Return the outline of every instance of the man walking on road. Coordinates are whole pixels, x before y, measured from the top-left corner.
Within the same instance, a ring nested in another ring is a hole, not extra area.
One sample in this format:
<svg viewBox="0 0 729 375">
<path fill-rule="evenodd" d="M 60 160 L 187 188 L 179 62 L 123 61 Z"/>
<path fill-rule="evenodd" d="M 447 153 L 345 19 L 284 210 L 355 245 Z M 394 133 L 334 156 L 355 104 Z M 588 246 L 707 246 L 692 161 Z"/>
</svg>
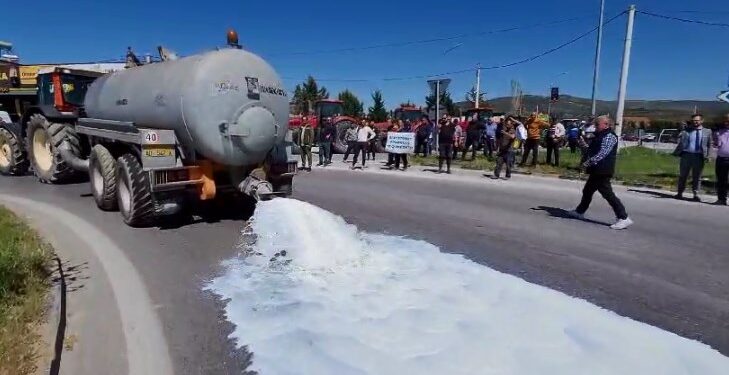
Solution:
<svg viewBox="0 0 729 375">
<path fill-rule="evenodd" d="M 535 112 L 526 122 L 527 134 L 527 138 L 525 142 L 524 150 L 520 166 L 522 166 L 526 164 L 530 151 L 533 155 L 531 165 L 536 166 L 538 158 L 538 150 L 541 137 L 541 130 L 547 126 L 538 116 Z"/>
<path fill-rule="evenodd" d="M 723 124 L 717 132 L 716 137 L 717 152 L 716 167 L 717 189 L 717 200 L 714 204 L 726 206 L 727 204 L 727 194 L 729 187 L 729 112 L 725 117 Z"/>
<path fill-rule="evenodd" d="M 311 171 L 312 161 L 312 148 L 314 141 L 314 132 L 308 120 L 304 120 L 304 121 L 300 130 L 299 139 L 299 143 L 301 151 L 302 167 L 301 169 Z"/>
<path fill-rule="evenodd" d="M 700 202 L 699 195 L 701 174 L 705 163 L 708 159 L 711 146 L 712 134 L 710 130 L 703 128 L 703 115 L 697 114 L 692 117 L 692 127 L 681 132 L 674 154 L 680 157 L 679 178 L 676 199 L 682 199 L 689 173 L 692 173 L 692 181 L 693 201 Z"/>
<path fill-rule="evenodd" d="M 319 162 L 318 166 L 325 166 L 331 164 L 331 145 L 334 138 L 335 130 L 330 120 L 324 120 L 323 125 L 319 131 L 318 144 L 319 142 Z"/>
<path fill-rule="evenodd" d="M 583 219 L 595 192 L 599 192 L 612 208 L 617 218 L 617 222 L 610 227 L 619 231 L 628 227 L 634 223 L 628 216 L 622 203 L 614 193 L 610 181 L 613 176 L 617 157 L 618 141 L 617 135 L 611 130 L 612 120 L 606 116 L 601 116 L 596 119 L 596 128 L 595 137 L 586 151 L 587 158 L 583 165 L 589 175 L 588 179 L 583 189 L 582 199 L 578 207 L 569 213 L 572 217 Z"/>
<path fill-rule="evenodd" d="M 447 119 L 441 122 L 438 135 L 439 151 L 439 168 L 438 173 L 443 173 L 443 163 L 446 162 L 446 173 L 450 174 L 451 162 L 454 150 L 453 149 L 456 134 L 456 121 L 451 121 Z"/>
<path fill-rule="evenodd" d="M 354 151 L 354 156 L 351 168 L 355 170 L 358 159 L 361 153 L 361 167 L 364 168 L 366 161 L 366 155 L 368 143 L 375 137 L 375 133 L 366 123 L 366 121 L 362 121 L 359 126 L 356 133 L 356 145 Z"/>
</svg>

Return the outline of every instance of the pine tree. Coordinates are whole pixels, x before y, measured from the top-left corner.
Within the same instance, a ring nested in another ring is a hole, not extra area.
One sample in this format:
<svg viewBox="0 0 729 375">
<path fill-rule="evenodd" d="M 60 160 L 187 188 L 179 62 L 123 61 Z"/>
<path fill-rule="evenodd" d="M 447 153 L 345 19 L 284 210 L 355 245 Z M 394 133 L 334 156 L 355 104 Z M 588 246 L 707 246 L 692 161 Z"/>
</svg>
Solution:
<svg viewBox="0 0 729 375">
<path fill-rule="evenodd" d="M 449 92 L 446 89 L 441 95 L 440 100 L 440 104 L 445 110 L 447 114 L 452 115 L 459 115 L 460 111 L 452 99 Z M 428 111 L 436 109 L 436 98 L 434 93 L 430 95 L 426 96 L 426 107 Z"/>
<path fill-rule="evenodd" d="M 382 122 L 387 120 L 388 113 L 385 107 L 385 103 L 382 94 L 381 90 L 377 90 L 372 93 L 373 106 L 368 108 L 368 114 L 371 119 L 376 122 Z"/>
<path fill-rule="evenodd" d="M 476 98 L 476 91 L 475 87 L 471 86 L 473 87 L 465 94 L 465 100 L 475 104 Z M 485 101 L 485 95 L 484 93 L 480 93 L 478 94 L 479 102 L 482 103 Z"/>
<path fill-rule="evenodd" d="M 298 84 L 295 86 L 294 93 L 292 100 L 297 114 L 308 113 L 310 108 L 313 107 L 314 103 L 319 100 L 329 98 L 329 93 L 325 87 L 319 87 L 314 77 L 308 76 L 306 80 L 302 84 Z"/>
<path fill-rule="evenodd" d="M 343 102 L 343 114 L 347 116 L 354 117 L 360 117 L 363 113 L 363 103 L 358 99 L 356 95 L 347 89 L 346 89 L 340 93 L 337 98 Z"/>
</svg>

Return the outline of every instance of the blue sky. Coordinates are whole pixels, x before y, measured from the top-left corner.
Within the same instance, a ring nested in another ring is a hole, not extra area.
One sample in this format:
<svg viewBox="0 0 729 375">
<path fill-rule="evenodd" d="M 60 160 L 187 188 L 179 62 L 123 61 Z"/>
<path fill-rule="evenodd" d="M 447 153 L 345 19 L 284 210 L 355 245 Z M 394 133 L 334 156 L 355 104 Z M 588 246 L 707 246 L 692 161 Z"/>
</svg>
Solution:
<svg viewBox="0 0 729 375">
<path fill-rule="evenodd" d="M 415 76 L 462 70 L 480 64 L 487 66 L 517 61 L 557 46 L 592 28 L 596 24 L 599 0 L 521 1 L 360 1 L 173 1 L 169 0 L 105 2 L 35 0 L 32 6 L 47 15 L 46 22 L 29 22 L 27 17 L 4 17 L 0 39 L 12 41 L 23 63 L 94 61 L 121 57 L 128 45 L 138 53 L 153 52 L 157 44 L 163 44 L 184 55 L 202 51 L 223 44 L 226 28 L 237 28 L 243 46 L 263 56 L 278 70 L 288 90 L 311 73 L 333 93 L 349 87 L 369 105 L 372 90 L 382 89 L 388 108 L 407 100 L 422 104 L 427 91 L 426 79 L 385 81 L 381 78 Z M 726 86 L 729 73 L 729 28 L 685 24 L 637 15 L 628 99 L 712 99 Z M 537 61 L 509 68 L 484 71 L 481 84 L 488 97 L 509 95 L 511 79 L 519 80 L 526 93 L 547 95 L 551 82 L 561 87 L 561 92 L 586 97 L 590 96 L 595 34 Z M 681 1 L 677 0 L 607 0 L 606 14 L 608 18 L 626 9 L 633 2 L 641 10 L 687 18 L 729 23 L 729 4 L 724 0 Z M 616 97 L 626 19 L 622 17 L 606 27 L 599 98 L 612 100 Z M 576 17 L 569 22 L 517 31 L 466 37 L 447 41 L 346 52 L 294 54 L 300 52 L 337 49 L 436 38 L 551 22 Z M 475 81 L 475 73 L 449 75 L 453 80 L 451 89 L 454 99 L 460 100 Z M 339 79 L 367 80 L 362 82 L 343 82 Z"/>
</svg>

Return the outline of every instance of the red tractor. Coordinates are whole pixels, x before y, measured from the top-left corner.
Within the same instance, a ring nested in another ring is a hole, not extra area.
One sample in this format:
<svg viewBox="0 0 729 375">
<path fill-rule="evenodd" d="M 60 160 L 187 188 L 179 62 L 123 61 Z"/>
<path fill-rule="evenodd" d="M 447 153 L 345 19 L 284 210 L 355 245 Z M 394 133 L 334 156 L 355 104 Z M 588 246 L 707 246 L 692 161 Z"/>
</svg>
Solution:
<svg viewBox="0 0 729 375">
<path fill-rule="evenodd" d="M 312 115 L 307 119 L 316 133 L 319 129 L 321 122 L 327 120 L 332 122 L 336 130 L 334 143 L 333 141 L 332 145 L 334 152 L 345 153 L 347 146 L 344 140 L 347 129 L 358 122 L 355 118 L 343 115 L 343 102 L 339 100 L 329 99 L 323 99 L 318 101 L 314 105 L 314 110 Z M 303 116 L 292 116 L 289 121 L 289 128 L 294 131 L 295 139 L 299 129 L 303 122 Z"/>
</svg>

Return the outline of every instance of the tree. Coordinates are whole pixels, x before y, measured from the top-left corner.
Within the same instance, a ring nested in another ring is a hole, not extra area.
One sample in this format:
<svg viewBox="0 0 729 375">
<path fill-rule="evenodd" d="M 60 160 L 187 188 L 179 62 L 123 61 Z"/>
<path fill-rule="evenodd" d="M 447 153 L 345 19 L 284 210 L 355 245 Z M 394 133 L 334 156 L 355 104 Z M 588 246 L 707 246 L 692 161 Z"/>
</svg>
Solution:
<svg viewBox="0 0 729 375">
<path fill-rule="evenodd" d="M 363 103 L 358 99 L 356 95 L 347 89 L 338 94 L 338 99 L 343 102 L 343 114 L 347 116 L 356 117 L 360 117 L 363 113 Z"/>
<path fill-rule="evenodd" d="M 440 100 L 440 105 L 445 108 L 447 114 L 451 115 L 455 115 L 459 114 L 459 110 L 453 101 L 449 93 L 446 89 L 441 95 Z M 436 105 L 436 99 L 435 94 L 431 94 L 425 97 L 426 103 L 426 107 L 428 111 L 435 109 Z"/>
<path fill-rule="evenodd" d="M 476 99 L 476 88 L 472 86 L 472 87 L 465 95 L 465 100 L 471 102 L 471 103 L 475 103 Z M 481 103 L 485 102 L 485 94 L 483 93 L 479 93 L 478 95 L 479 103 Z"/>
<path fill-rule="evenodd" d="M 316 101 L 328 98 L 329 94 L 325 87 L 319 87 L 314 77 L 308 76 L 306 80 L 301 84 L 297 84 L 295 87 L 292 102 L 295 108 L 295 112 L 298 114 L 308 113 L 310 109 Z"/>
<path fill-rule="evenodd" d="M 382 122 L 387 120 L 388 112 L 385 107 L 385 103 L 382 94 L 381 90 L 377 90 L 372 93 L 373 106 L 368 108 L 368 114 L 371 119 L 376 122 Z"/>
</svg>

